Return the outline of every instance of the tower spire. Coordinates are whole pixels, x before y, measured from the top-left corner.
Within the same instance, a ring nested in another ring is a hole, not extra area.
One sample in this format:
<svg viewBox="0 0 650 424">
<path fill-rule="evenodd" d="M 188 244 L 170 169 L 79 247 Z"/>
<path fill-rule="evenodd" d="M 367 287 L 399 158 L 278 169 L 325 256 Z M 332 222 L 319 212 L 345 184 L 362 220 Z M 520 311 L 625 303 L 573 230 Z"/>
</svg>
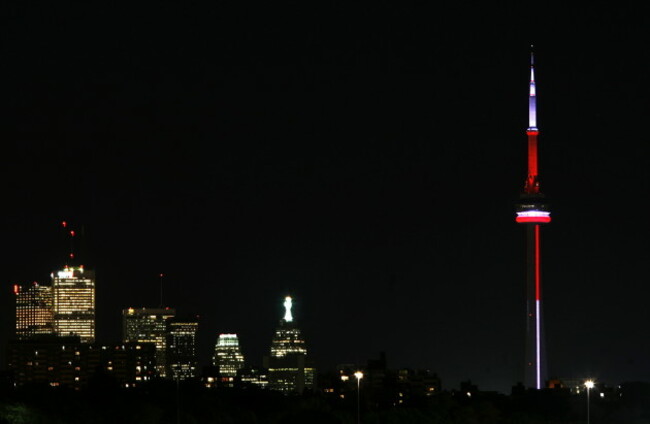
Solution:
<svg viewBox="0 0 650 424">
<path fill-rule="evenodd" d="M 537 139 L 539 132 L 537 126 L 536 101 L 536 93 L 534 59 L 533 47 L 531 44 L 530 61 L 529 103 L 529 122 L 527 130 L 528 142 L 528 172 L 524 192 L 530 195 L 540 194 L 540 190 L 538 176 Z"/>
<path fill-rule="evenodd" d="M 534 64 L 534 56 L 533 45 L 531 45 L 530 60 L 530 71 L 529 94 L 529 124 L 528 131 L 537 131 L 536 103 L 536 89 L 535 85 Z"/>
</svg>

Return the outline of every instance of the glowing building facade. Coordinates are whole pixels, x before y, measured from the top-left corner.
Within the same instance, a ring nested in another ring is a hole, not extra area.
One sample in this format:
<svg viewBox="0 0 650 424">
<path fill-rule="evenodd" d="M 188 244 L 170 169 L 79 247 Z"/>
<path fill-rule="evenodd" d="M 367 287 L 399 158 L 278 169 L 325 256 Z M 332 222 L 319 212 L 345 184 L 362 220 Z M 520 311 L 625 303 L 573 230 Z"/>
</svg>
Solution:
<svg viewBox="0 0 650 424">
<path fill-rule="evenodd" d="M 219 378 L 222 386 L 229 387 L 233 387 L 238 371 L 244 367 L 244 357 L 240 349 L 239 342 L 237 334 L 220 334 L 217 341 L 213 358 L 213 365 L 218 368 Z"/>
<path fill-rule="evenodd" d="M 155 347 L 156 368 L 158 376 L 165 377 L 167 370 L 167 359 L 166 355 L 168 324 L 169 320 L 175 317 L 175 309 L 167 308 L 130 308 L 123 310 L 122 314 L 123 322 L 123 342 L 152 343 Z"/>
<path fill-rule="evenodd" d="M 64 269 L 52 274 L 52 298 L 54 333 L 60 336 L 79 336 L 81 341 L 85 343 L 92 343 L 95 339 L 95 283 L 94 272 L 85 270 L 81 267 L 65 267 Z"/>
<path fill-rule="evenodd" d="M 166 376 L 175 380 L 183 380 L 195 378 L 197 374 L 197 368 L 198 364 L 196 346 L 196 336 L 198 329 L 198 320 L 182 320 L 170 320 L 168 326 L 166 352 L 167 367 Z"/>
<path fill-rule="evenodd" d="M 276 330 L 271 345 L 271 355 L 265 359 L 265 366 L 268 370 L 269 380 L 269 388 L 275 390 L 287 393 L 297 392 L 301 393 L 314 387 L 315 369 L 307 357 L 307 350 L 299 328 L 294 324 L 291 310 L 292 306 L 292 298 L 288 296 L 284 300 L 285 313 L 284 318 L 280 320 L 280 325 Z"/>
<path fill-rule="evenodd" d="M 29 339 L 35 336 L 45 334 L 52 334 L 53 330 L 52 295 L 52 287 L 39 285 L 35 282 L 27 286 L 14 285 L 13 289 L 16 296 L 16 337 L 21 340 Z"/>
</svg>

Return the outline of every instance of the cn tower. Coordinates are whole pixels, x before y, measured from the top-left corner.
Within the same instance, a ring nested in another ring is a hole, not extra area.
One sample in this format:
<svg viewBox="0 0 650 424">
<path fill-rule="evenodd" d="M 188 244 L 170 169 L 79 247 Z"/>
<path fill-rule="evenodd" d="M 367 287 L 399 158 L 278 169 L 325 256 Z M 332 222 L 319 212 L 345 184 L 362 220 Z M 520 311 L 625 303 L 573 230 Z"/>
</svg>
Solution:
<svg viewBox="0 0 650 424">
<path fill-rule="evenodd" d="M 525 226 L 526 230 L 526 280 L 527 292 L 525 385 L 530 388 L 541 389 L 546 380 L 546 363 L 543 348 L 544 343 L 543 336 L 541 276 L 540 265 L 540 230 L 541 224 L 546 224 L 551 222 L 550 212 L 545 202 L 544 196 L 540 191 L 540 187 L 538 175 L 538 134 L 536 110 L 536 93 L 534 65 L 534 56 L 531 50 L 530 65 L 529 104 L 529 124 L 527 129 L 528 161 L 528 172 L 523 192 L 520 196 L 516 211 L 516 222 Z"/>
</svg>

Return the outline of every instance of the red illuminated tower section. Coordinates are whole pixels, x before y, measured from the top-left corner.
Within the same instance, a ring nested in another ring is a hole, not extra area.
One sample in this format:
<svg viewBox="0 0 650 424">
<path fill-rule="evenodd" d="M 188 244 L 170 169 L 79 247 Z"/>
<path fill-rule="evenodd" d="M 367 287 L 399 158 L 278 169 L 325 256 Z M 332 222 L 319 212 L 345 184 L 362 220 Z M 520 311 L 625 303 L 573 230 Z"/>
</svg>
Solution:
<svg viewBox="0 0 650 424">
<path fill-rule="evenodd" d="M 540 226 L 551 221 L 550 213 L 540 190 L 538 174 L 538 160 L 537 137 L 539 133 L 537 126 L 536 105 L 536 92 L 534 72 L 534 58 L 531 52 L 529 96 L 529 125 L 527 130 L 528 146 L 528 174 L 526 179 L 524 191 L 520 196 L 516 213 L 516 222 L 526 226 L 527 260 L 526 280 L 527 284 L 526 348 L 526 362 L 525 383 L 527 387 L 541 389 L 546 382 L 546 363 L 544 355 L 544 342 L 543 333 L 540 258 Z"/>
</svg>

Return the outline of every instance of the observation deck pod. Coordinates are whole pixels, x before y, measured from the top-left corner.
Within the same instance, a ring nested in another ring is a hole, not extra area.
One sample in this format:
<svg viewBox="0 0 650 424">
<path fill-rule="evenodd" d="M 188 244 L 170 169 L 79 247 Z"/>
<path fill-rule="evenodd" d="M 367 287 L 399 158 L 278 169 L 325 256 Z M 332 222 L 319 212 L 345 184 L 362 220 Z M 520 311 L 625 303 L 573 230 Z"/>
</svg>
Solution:
<svg viewBox="0 0 650 424">
<path fill-rule="evenodd" d="M 551 222 L 550 211 L 546 203 L 542 194 L 536 194 L 532 195 L 526 194 L 522 194 L 519 201 L 516 206 L 516 222 L 524 224 L 545 224 Z"/>
</svg>

